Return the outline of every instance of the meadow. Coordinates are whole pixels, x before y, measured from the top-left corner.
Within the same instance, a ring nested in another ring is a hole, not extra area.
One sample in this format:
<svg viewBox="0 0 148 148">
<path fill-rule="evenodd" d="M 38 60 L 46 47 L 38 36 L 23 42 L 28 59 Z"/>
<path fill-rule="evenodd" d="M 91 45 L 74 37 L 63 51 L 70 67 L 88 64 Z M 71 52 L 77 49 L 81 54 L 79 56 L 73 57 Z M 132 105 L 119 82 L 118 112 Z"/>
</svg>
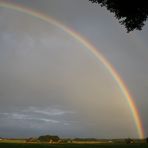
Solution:
<svg viewBox="0 0 148 148">
<path fill-rule="evenodd" d="M 0 143 L 0 148 L 119 148 L 117 147 L 124 148 L 147 148 L 148 146 L 148 144 L 47 144 L 35 143 L 37 144 L 33 143 L 35 144 L 31 143 Z"/>
</svg>

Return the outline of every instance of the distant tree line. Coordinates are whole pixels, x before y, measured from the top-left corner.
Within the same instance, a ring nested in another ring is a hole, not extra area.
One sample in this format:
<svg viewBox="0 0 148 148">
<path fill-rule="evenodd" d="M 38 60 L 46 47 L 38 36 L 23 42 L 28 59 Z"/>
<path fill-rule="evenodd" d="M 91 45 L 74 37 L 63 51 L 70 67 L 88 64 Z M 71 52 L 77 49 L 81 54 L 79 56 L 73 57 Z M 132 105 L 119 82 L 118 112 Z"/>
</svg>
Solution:
<svg viewBox="0 0 148 148">
<path fill-rule="evenodd" d="M 53 135 L 44 135 L 42 136 L 37 137 L 39 138 L 34 138 L 32 137 L 26 140 L 26 142 L 47 142 L 51 143 L 58 142 L 60 140 L 59 136 Z"/>
<path fill-rule="evenodd" d="M 72 140 L 77 141 L 98 141 L 98 139 L 94 138 L 75 138 Z"/>
<path fill-rule="evenodd" d="M 33 137 L 26 139 L 26 142 L 30 142 L 31 143 L 36 142 L 40 142 L 55 143 L 66 143 L 81 142 L 102 142 L 106 143 L 110 142 L 115 143 L 124 143 L 128 144 L 137 143 L 148 143 L 148 137 L 144 139 L 133 139 L 129 138 L 123 139 L 104 139 L 88 138 L 76 138 L 72 139 L 70 138 L 60 139 L 59 136 L 55 135 L 41 135 L 43 136 L 39 136 L 38 138 L 33 138 Z"/>
</svg>

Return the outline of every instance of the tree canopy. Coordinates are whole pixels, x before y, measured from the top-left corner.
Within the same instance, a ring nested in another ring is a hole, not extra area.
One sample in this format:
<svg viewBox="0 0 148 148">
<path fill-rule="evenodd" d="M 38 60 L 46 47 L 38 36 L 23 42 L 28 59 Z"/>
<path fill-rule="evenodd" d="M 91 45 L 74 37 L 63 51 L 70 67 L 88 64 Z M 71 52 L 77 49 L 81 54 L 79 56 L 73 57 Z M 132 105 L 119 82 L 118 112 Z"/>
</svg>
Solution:
<svg viewBox="0 0 148 148">
<path fill-rule="evenodd" d="M 42 135 L 44 136 L 40 136 L 38 139 L 39 141 L 44 142 L 49 142 L 51 140 L 55 142 L 56 142 L 61 139 L 57 136 L 53 135 Z"/>
<path fill-rule="evenodd" d="M 105 6 L 109 11 L 115 14 L 115 16 L 119 21 L 122 25 L 124 25 L 128 32 L 132 31 L 136 29 L 137 30 L 141 30 L 144 25 L 144 22 L 147 20 L 148 16 L 148 8 L 147 1 L 145 0 L 88 0 L 91 1 L 93 3 L 97 3 L 101 5 L 101 7 Z"/>
</svg>

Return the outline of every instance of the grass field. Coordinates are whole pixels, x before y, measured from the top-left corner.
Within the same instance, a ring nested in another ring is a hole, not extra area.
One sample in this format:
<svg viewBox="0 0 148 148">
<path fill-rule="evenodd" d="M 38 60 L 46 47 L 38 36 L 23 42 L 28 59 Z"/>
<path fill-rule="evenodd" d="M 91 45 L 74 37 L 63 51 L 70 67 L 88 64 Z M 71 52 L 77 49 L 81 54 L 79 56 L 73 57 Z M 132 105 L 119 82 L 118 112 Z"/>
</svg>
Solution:
<svg viewBox="0 0 148 148">
<path fill-rule="evenodd" d="M 0 143 L 0 148 L 147 148 L 148 146 L 148 144 L 36 144 L 20 143 Z"/>
</svg>

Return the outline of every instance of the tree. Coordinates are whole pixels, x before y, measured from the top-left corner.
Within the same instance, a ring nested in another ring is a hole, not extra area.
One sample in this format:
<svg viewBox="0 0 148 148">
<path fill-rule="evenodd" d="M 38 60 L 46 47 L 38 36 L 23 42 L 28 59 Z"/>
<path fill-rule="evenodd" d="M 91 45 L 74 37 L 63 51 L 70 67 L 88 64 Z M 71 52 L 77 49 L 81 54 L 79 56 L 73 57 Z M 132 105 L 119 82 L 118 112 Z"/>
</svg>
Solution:
<svg viewBox="0 0 148 148">
<path fill-rule="evenodd" d="M 134 141 L 130 138 L 126 139 L 125 138 L 125 143 L 128 144 L 134 143 Z"/>
<path fill-rule="evenodd" d="M 101 7 L 105 6 L 109 11 L 115 14 L 115 16 L 119 21 L 122 25 L 124 25 L 127 30 L 127 32 L 133 31 L 134 29 L 141 30 L 144 25 L 144 22 L 147 20 L 148 16 L 148 8 L 147 1 L 145 0 L 88 0 L 91 1 L 93 3 L 97 3 L 101 5 Z"/>
<path fill-rule="evenodd" d="M 144 140 L 146 140 L 146 143 L 148 143 L 148 137 Z"/>
<path fill-rule="evenodd" d="M 42 136 L 41 136 L 37 139 L 41 142 L 47 142 L 54 141 L 52 142 L 57 142 L 61 139 L 57 136 L 48 135 L 44 135 Z"/>
</svg>

